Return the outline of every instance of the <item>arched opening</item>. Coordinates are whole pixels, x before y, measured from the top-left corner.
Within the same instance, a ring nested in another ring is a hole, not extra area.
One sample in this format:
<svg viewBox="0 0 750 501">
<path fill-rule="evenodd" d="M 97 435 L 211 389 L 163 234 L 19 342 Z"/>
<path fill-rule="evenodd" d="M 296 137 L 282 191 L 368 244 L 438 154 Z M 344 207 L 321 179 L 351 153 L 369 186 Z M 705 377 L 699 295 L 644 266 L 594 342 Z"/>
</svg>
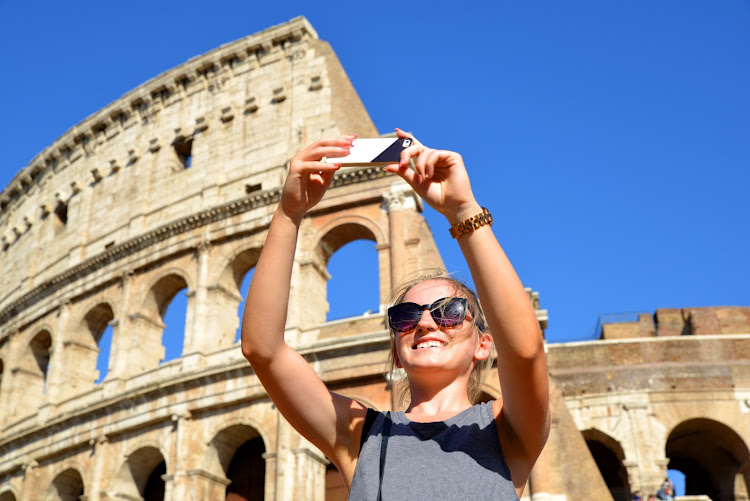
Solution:
<svg viewBox="0 0 750 501">
<path fill-rule="evenodd" d="M 87 389 L 93 384 L 101 382 L 107 376 L 109 365 L 109 356 L 111 349 L 111 324 L 115 318 L 112 309 L 108 303 L 101 303 L 92 308 L 85 316 L 78 331 L 74 334 L 76 342 L 66 345 L 67 363 L 71 370 L 67 371 L 68 379 L 73 379 L 77 381 L 66 381 L 66 387 L 77 387 L 81 389 Z M 110 335 L 105 336 L 109 331 Z"/>
<path fill-rule="evenodd" d="M 685 495 L 706 495 L 715 501 L 734 501 L 740 499 L 747 499 L 750 482 L 750 472 L 740 470 L 750 459 L 750 451 L 740 436 L 730 428 L 722 423 L 709 419 L 700 418 L 686 421 L 675 427 L 668 436 L 665 454 L 670 460 L 668 468 L 682 472 L 685 477 Z"/>
<path fill-rule="evenodd" d="M 143 496 L 144 501 L 163 501 L 165 493 L 165 483 L 163 477 L 166 473 L 166 463 L 162 460 L 154 469 L 149 476 L 144 489 Z"/>
<path fill-rule="evenodd" d="M 78 501 L 84 494 L 84 487 L 83 480 L 79 472 L 75 469 L 69 468 L 58 475 L 53 482 L 45 496 L 45 501 Z"/>
<path fill-rule="evenodd" d="M 111 354 L 111 350 L 113 338 L 113 326 L 108 324 L 101 335 L 98 342 L 99 352 L 97 356 L 96 368 L 98 376 L 94 384 L 100 384 L 107 376 L 109 372 L 109 363 Z"/>
<path fill-rule="evenodd" d="M 10 410 L 7 415 L 11 417 L 20 418 L 35 412 L 43 402 L 47 387 L 47 378 L 51 355 L 52 337 L 49 331 L 43 329 L 33 336 L 17 363 L 19 365 L 9 368 L 12 375 L 10 391 L 6 401 Z"/>
<path fill-rule="evenodd" d="M 380 294 L 378 256 L 374 241 L 359 239 L 345 244 L 331 255 L 327 264 L 327 270 L 330 277 L 327 283 L 327 295 L 329 304 L 328 321 L 371 313 L 378 314 L 380 306 Z"/>
<path fill-rule="evenodd" d="M 47 331 L 42 331 L 33 338 L 29 346 L 31 352 L 35 363 L 36 367 L 43 379 L 43 392 L 46 391 L 47 376 L 51 353 L 52 339 L 50 333 Z"/>
<path fill-rule="evenodd" d="M 261 438 L 257 437 L 247 441 L 238 448 L 233 457 L 226 475 L 231 482 L 226 488 L 226 501 L 243 501 L 262 500 L 264 496 L 265 472 L 265 461 L 262 456 L 265 451 L 265 447 Z"/>
<path fill-rule="evenodd" d="M 133 335 L 139 340 L 137 345 L 131 346 L 129 350 L 137 352 L 128 354 L 129 363 L 126 370 L 130 374 L 138 373 L 158 366 L 161 362 L 179 358 L 183 352 L 188 305 L 188 299 L 184 291 L 188 285 L 182 275 L 172 274 L 163 277 L 154 284 L 145 299 L 143 305 L 138 313 L 130 317 L 134 331 Z"/>
<path fill-rule="evenodd" d="M 309 261 L 301 264 L 296 287 L 305 294 L 299 298 L 303 300 L 304 313 L 298 318 L 302 325 L 317 325 L 330 320 L 363 315 L 368 311 L 379 312 L 380 301 L 379 264 L 375 247 L 376 237 L 370 229 L 362 224 L 349 222 L 334 227 L 324 234 L 316 246 Z M 345 246 L 349 248 L 332 260 L 330 259 Z M 348 245 L 359 240 L 366 241 Z"/>
<path fill-rule="evenodd" d="M 114 484 L 116 494 L 114 498 L 135 499 L 141 499 L 145 501 L 164 501 L 165 483 L 163 478 L 167 471 L 166 461 L 156 447 L 144 447 L 131 454 L 116 476 Z"/>
<path fill-rule="evenodd" d="M 0 493 L 0 501 L 16 501 L 16 498 L 14 494 L 10 491 L 6 491 L 2 493 Z"/>
<path fill-rule="evenodd" d="M 238 307 L 238 312 L 239 324 L 236 330 L 235 337 L 235 342 L 239 341 L 241 337 L 241 331 L 243 314 L 247 296 L 250 284 L 255 269 L 254 266 L 251 270 L 246 273 L 241 283 L 239 288 L 241 297 L 242 297 Z"/>
<path fill-rule="evenodd" d="M 326 466 L 325 481 L 325 501 L 347 501 L 348 497 L 348 493 L 342 476 L 336 466 L 331 462 Z"/>
<path fill-rule="evenodd" d="M 87 335 L 83 340 L 84 344 L 92 346 L 94 350 L 92 354 L 95 361 L 93 364 L 99 372 L 97 376 L 90 378 L 95 382 L 99 382 L 105 378 L 108 371 L 109 361 L 109 354 L 111 347 L 111 334 L 108 339 L 104 339 L 105 332 L 109 329 L 111 333 L 111 322 L 114 320 L 114 315 L 110 306 L 106 303 L 102 303 L 91 309 L 84 318 L 84 324 Z"/>
<path fill-rule="evenodd" d="M 628 478 L 627 471 L 623 464 L 624 458 L 624 453 L 619 443 L 615 440 L 599 430 L 593 429 L 588 429 L 582 433 L 587 445 L 608 488 L 612 495 L 614 501 L 629 501 L 631 497 L 630 487 Z"/>
<path fill-rule="evenodd" d="M 266 470 L 263 455 L 266 450 L 263 440 L 252 426 L 237 424 L 220 431 L 211 442 L 206 459 L 205 470 L 218 476 L 218 469 L 230 482 L 226 487 L 224 493 L 226 501 L 250 501 L 258 499 L 264 499 Z"/>
<path fill-rule="evenodd" d="M 213 338 L 211 346 L 215 348 L 231 345 L 240 339 L 241 322 L 249 286 L 255 266 L 260 256 L 261 248 L 252 248 L 243 251 L 233 257 L 220 276 L 217 284 L 208 288 L 207 299 L 210 306 L 208 315 Z"/>
<path fill-rule="evenodd" d="M 162 335 L 162 344 L 164 348 L 164 356 L 161 362 L 163 363 L 180 358 L 184 348 L 185 329 L 188 304 L 187 289 L 183 288 L 174 295 L 168 303 L 162 317 L 165 326 Z"/>
</svg>

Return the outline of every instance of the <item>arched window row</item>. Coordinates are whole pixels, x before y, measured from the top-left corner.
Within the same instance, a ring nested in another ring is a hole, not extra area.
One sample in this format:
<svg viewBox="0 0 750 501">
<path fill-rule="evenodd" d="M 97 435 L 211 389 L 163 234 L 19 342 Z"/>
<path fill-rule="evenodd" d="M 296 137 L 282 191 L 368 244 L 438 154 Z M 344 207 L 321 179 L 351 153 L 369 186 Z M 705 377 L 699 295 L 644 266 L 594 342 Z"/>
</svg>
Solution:
<svg viewBox="0 0 750 501">
<path fill-rule="evenodd" d="M 79 305 L 67 305 L 66 321 L 60 321 L 57 314 L 51 326 L 35 333 L 32 338 L 18 336 L 28 343 L 16 367 L 4 367 L 0 380 L 6 388 L 6 399 L 15 401 L 0 418 L 7 423 L 33 413 L 47 399 L 59 401 L 91 390 L 110 377 L 128 378 L 194 351 L 206 353 L 231 346 L 239 340 L 244 301 L 261 248 L 253 247 L 237 253 L 220 264 L 221 272 L 207 273 L 207 279 L 199 273 L 185 274 L 190 268 L 188 259 L 167 270 L 155 271 L 136 278 L 130 274 L 104 299 L 90 299 Z M 299 281 L 312 280 L 319 294 L 307 294 L 311 288 L 299 287 L 306 295 L 297 301 L 310 301 L 311 296 L 321 303 L 311 316 L 297 318 L 301 325 L 314 325 L 341 318 L 377 314 L 382 307 L 382 252 L 371 229 L 350 222 L 332 226 L 317 242 L 314 252 L 324 258 L 323 271 L 317 269 L 311 278 L 305 266 L 301 266 Z M 122 311 L 120 295 L 125 288 L 134 311 Z M 9 390 L 9 378 L 15 381 Z"/>
</svg>

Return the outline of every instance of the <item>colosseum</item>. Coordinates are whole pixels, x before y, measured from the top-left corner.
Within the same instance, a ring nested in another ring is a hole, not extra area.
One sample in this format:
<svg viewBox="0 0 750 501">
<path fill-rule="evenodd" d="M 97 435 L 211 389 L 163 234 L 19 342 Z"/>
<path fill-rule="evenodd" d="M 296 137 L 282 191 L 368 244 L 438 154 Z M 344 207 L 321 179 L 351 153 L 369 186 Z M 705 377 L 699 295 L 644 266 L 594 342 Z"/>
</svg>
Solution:
<svg viewBox="0 0 750 501">
<path fill-rule="evenodd" d="M 150 80 L 79 123 L 33 159 L 0 194 L 0 271 L 4 288 L 0 293 L 0 501 L 65 500 L 345 500 L 339 473 L 317 449 L 298 435 L 278 413 L 238 348 L 237 335 L 243 280 L 255 266 L 292 154 L 317 137 L 351 131 L 373 137 L 377 131 L 333 51 L 304 18 L 296 18 L 198 56 Z M 670 468 L 686 474 L 686 500 L 748 500 L 750 469 L 750 307 L 705 307 L 662 310 L 604 322 L 597 341 L 547 345 L 553 417 L 551 436 L 521 499 L 539 501 L 628 500 L 634 491 L 655 493 Z M 381 306 L 394 282 L 420 266 L 443 265 L 418 199 L 405 183 L 374 168 L 342 170 L 321 204 L 304 220 L 296 259 L 286 336 L 330 387 L 380 410 L 393 408 L 389 374 L 384 374 L 388 339 L 382 311 L 327 322 L 327 266 L 332 255 L 349 242 L 365 239 L 376 248 Z M 165 311 L 179 293 L 187 297 L 180 352 L 170 358 L 164 345 Z M 528 290 L 543 329 L 548 321 L 537 293 Z M 501 397 L 495 378 L 487 378 L 483 398 Z"/>
</svg>

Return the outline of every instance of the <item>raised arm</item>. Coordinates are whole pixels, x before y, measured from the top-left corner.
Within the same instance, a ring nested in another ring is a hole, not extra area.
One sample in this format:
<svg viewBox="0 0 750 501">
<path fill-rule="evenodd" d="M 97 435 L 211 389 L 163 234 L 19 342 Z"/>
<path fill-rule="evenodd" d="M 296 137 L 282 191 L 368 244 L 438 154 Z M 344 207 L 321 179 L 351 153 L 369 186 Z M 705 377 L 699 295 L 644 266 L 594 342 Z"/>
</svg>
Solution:
<svg viewBox="0 0 750 501">
<path fill-rule="evenodd" d="M 515 271 L 489 225 L 459 237 L 458 242 L 469 268 L 498 352 L 498 370 L 502 395 L 502 407 L 498 406 L 499 430 L 507 435 L 502 437 L 504 452 L 515 481 L 524 483 L 545 443 L 549 432 L 549 395 L 548 378 L 542 334 L 531 303 Z M 475 200 L 461 156 L 453 152 L 429 149 L 417 143 L 403 152 L 400 164 L 389 165 L 386 170 L 402 176 L 428 204 L 446 217 L 449 226 L 453 226 L 481 213 L 483 209 Z M 416 156 L 416 170 L 409 169 L 409 159 Z M 406 133 L 397 129 L 399 136 L 408 137 Z"/>
<path fill-rule="evenodd" d="M 341 166 L 322 162 L 320 158 L 344 156 L 348 151 L 355 136 L 341 136 L 315 142 L 292 159 L 279 206 L 274 214 L 263 249 L 253 275 L 242 319 L 241 340 L 242 352 L 252 366 L 275 405 L 291 425 L 338 465 L 348 482 L 352 474 L 347 475 L 352 456 L 356 459 L 356 444 L 351 443 L 361 425 L 365 410 L 359 403 L 330 392 L 307 362 L 285 343 L 284 336 L 292 270 L 299 227 L 306 212 L 319 202 L 332 181 L 334 173 Z"/>
</svg>

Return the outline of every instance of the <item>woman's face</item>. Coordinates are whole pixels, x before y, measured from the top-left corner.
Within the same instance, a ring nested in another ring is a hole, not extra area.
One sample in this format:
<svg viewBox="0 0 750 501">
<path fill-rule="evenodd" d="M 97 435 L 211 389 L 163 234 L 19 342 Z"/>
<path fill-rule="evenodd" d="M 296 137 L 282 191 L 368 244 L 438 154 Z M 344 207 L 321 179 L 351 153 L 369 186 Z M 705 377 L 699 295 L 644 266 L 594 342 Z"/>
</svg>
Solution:
<svg viewBox="0 0 750 501">
<path fill-rule="evenodd" d="M 491 338 L 487 336 L 478 336 L 470 320 L 470 311 L 462 323 L 454 327 L 442 327 L 436 324 L 428 309 L 425 309 L 416 327 L 408 332 L 395 332 L 396 360 L 397 367 L 403 367 L 410 377 L 419 373 L 440 370 L 456 372 L 456 376 L 460 374 L 467 374 L 471 371 L 474 361 L 488 357 L 491 349 Z M 437 279 L 422 282 L 416 285 L 406 293 L 403 302 L 411 302 L 421 305 L 428 305 L 442 298 L 459 296 L 452 284 L 443 280 Z"/>
</svg>

